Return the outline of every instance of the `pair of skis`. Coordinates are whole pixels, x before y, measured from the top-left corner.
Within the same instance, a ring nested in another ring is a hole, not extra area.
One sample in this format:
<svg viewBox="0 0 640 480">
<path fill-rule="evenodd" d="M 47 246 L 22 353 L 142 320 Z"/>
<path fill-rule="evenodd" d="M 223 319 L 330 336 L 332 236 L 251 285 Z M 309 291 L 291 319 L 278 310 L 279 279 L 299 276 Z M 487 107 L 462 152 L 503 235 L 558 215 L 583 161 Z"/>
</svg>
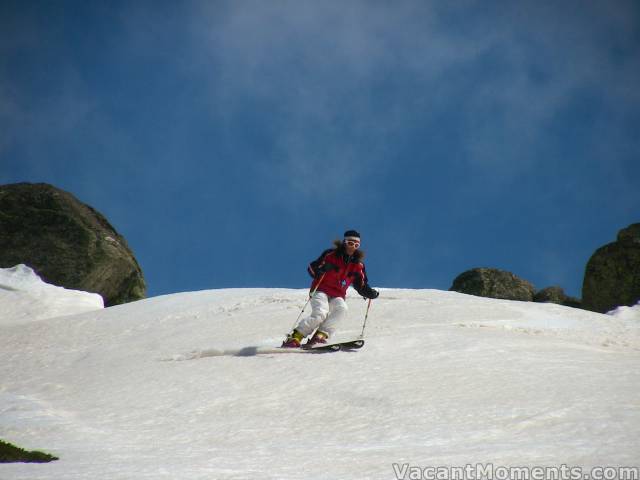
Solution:
<svg viewBox="0 0 640 480">
<path fill-rule="evenodd" d="M 300 350 L 311 353 L 324 353 L 342 351 L 352 351 L 360 349 L 364 346 L 364 339 L 359 339 L 357 340 L 328 344 L 322 344 L 311 347 L 306 347 L 303 345 Z"/>
<path fill-rule="evenodd" d="M 323 344 L 313 347 L 286 348 L 282 347 L 250 346 L 233 349 L 221 349 L 213 348 L 209 349 L 197 350 L 184 354 L 178 354 L 167 358 L 163 358 L 164 361 L 175 361 L 192 360 L 207 357 L 219 357 L 223 356 L 244 357 L 263 355 L 299 353 L 304 354 L 311 353 L 315 354 L 326 353 L 341 351 L 355 351 L 363 347 L 364 343 L 364 339 L 352 340 L 354 341 L 341 342 L 330 344 Z"/>
</svg>

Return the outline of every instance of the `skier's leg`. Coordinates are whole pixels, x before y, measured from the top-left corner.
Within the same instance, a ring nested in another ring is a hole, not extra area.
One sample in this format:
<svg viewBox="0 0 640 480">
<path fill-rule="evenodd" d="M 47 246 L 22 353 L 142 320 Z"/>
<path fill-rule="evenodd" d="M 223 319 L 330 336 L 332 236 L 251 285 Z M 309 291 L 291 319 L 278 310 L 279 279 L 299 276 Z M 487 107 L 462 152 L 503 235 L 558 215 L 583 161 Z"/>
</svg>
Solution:
<svg viewBox="0 0 640 480">
<path fill-rule="evenodd" d="M 344 299 L 340 297 L 334 297 L 329 302 L 329 313 L 325 320 L 318 326 L 318 331 L 326 334 L 327 338 L 334 334 L 337 326 L 346 316 L 348 311 L 348 307 Z"/>
<path fill-rule="evenodd" d="M 310 302 L 312 309 L 311 315 L 301 320 L 295 328 L 299 332 L 303 335 L 303 338 L 309 335 L 325 320 L 330 309 L 329 306 L 329 298 L 324 292 L 316 292 Z"/>
</svg>

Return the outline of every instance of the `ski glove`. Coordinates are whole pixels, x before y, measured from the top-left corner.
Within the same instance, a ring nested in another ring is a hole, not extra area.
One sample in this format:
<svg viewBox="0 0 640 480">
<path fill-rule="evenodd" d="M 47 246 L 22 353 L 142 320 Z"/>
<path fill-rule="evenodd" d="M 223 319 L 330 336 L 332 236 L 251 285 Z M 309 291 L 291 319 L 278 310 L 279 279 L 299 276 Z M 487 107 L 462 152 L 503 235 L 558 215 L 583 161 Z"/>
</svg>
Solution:
<svg viewBox="0 0 640 480">
<path fill-rule="evenodd" d="M 359 293 L 365 297 L 371 299 L 375 299 L 379 296 L 379 292 L 377 290 L 373 289 L 367 285 L 365 285 L 361 290 Z"/>
</svg>

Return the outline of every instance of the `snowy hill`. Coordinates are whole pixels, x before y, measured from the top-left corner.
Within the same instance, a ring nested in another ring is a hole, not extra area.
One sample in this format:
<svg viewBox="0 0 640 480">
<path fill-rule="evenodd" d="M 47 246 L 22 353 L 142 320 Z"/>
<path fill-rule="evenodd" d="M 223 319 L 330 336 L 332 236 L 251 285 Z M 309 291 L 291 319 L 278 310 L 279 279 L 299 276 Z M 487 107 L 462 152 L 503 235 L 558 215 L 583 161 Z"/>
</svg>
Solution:
<svg viewBox="0 0 640 480">
<path fill-rule="evenodd" d="M 0 325 L 6 325 L 12 323 L 22 323 L 40 319 L 85 312 L 104 308 L 103 300 L 101 295 L 62 288 L 45 283 L 36 275 L 32 269 L 24 265 L 18 265 L 12 268 L 0 269 Z"/>
<path fill-rule="evenodd" d="M 60 316 L 60 304 L 48 298 L 28 323 L 15 305 L 29 306 L 33 290 L 0 289 L 0 311 L 13 313 L 0 321 L 0 437 L 27 449 L 41 449 L 61 458 L 47 465 L 0 464 L 0 479 L 329 479 L 384 479 L 409 477 L 409 468 L 487 463 L 499 466 L 636 466 L 640 457 L 640 370 L 640 307 L 604 315 L 553 305 L 493 300 L 434 290 L 382 290 L 380 298 L 373 302 L 365 335 L 368 343 L 359 352 L 204 357 L 186 361 L 171 361 L 214 350 L 233 352 L 248 346 L 278 346 L 306 299 L 307 290 L 265 289 L 235 289 L 174 294 L 104 309 L 89 306 L 84 295 L 66 305 L 74 315 Z M 366 303 L 354 293 L 348 300 L 351 311 L 339 337 L 347 339 L 360 334 Z"/>
</svg>

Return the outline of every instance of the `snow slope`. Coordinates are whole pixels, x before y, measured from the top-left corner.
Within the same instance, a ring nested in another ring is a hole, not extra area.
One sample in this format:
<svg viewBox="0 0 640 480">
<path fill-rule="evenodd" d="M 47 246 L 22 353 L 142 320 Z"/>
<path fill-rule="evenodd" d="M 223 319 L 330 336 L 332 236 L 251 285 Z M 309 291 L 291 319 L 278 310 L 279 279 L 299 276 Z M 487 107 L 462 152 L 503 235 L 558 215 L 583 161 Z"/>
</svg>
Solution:
<svg viewBox="0 0 640 480">
<path fill-rule="evenodd" d="M 62 458 L 53 464 L 0 464 L 0 480 L 64 479 L 396 479 L 392 464 L 420 467 L 488 463 L 505 466 L 573 465 L 578 467 L 640 464 L 640 371 L 640 311 L 637 307 L 607 316 L 554 305 L 492 300 L 443 291 L 382 289 L 380 298 L 372 303 L 364 349 L 354 353 L 211 356 L 176 362 L 200 351 L 238 351 L 247 346 L 278 346 L 306 299 L 306 290 L 264 289 L 233 289 L 175 294 L 69 316 L 0 324 L 0 437 L 28 449 L 42 449 Z M 359 334 L 366 303 L 354 294 L 348 300 L 350 314 L 339 337 L 346 339 Z M 7 309 L 8 296 L 1 294 L 0 308 Z"/>
<path fill-rule="evenodd" d="M 67 289 L 45 283 L 40 278 L 30 267 L 21 264 L 12 268 L 0 269 L 0 325 L 29 322 L 35 320 L 90 311 L 104 308 L 102 296 L 96 294 Z"/>
</svg>

